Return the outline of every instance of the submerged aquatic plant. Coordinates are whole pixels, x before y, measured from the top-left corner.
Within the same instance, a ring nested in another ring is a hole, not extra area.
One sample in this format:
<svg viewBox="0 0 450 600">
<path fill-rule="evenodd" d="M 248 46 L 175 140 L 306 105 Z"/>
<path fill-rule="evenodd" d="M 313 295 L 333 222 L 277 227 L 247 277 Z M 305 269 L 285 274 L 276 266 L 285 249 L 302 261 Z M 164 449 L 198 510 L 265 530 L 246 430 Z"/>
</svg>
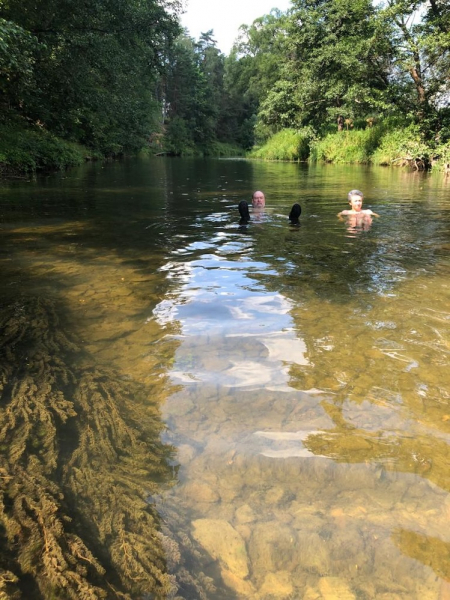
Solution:
<svg viewBox="0 0 450 600">
<path fill-rule="evenodd" d="M 173 449 L 159 441 L 162 426 L 157 407 L 149 402 L 147 390 L 141 384 L 123 380 L 115 371 L 97 368 L 89 357 L 62 330 L 54 303 L 49 300 L 31 298 L 7 303 L 2 308 L 0 320 L 0 561 L 0 599 L 17 597 L 90 599 L 105 598 L 134 598 L 149 594 L 154 598 L 169 597 L 176 589 L 175 577 L 166 573 L 166 561 L 158 514 L 147 498 L 174 477 L 169 462 Z"/>
</svg>

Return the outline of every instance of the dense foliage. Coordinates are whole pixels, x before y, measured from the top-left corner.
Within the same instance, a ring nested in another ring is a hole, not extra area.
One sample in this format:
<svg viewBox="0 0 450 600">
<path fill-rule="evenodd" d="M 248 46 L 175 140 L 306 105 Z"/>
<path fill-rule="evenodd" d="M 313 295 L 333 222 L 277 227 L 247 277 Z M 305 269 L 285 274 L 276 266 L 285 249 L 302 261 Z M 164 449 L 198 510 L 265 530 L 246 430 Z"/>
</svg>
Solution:
<svg viewBox="0 0 450 600">
<path fill-rule="evenodd" d="M 40 0 L 31 2 L 26 0 L 5 0 L 0 5 L 0 103 L 6 114 L 20 115 L 30 123 L 38 124 L 66 140 L 75 141 L 100 150 L 105 154 L 141 148 L 159 115 L 155 91 L 170 44 L 180 31 L 176 13 L 168 11 L 168 2 L 153 0 L 138 2 L 131 0 L 114 1 L 94 0 L 88 3 L 80 3 L 73 0 Z"/>
<path fill-rule="evenodd" d="M 383 3 L 366 0 L 292 0 L 291 8 L 285 13 L 275 9 L 240 29 L 240 34 L 228 57 L 217 48 L 212 30 L 202 34 L 198 42 L 178 25 L 179 0 L 94 0 L 88 4 L 67 0 L 1 0 L 0 5 L 0 105 L 3 118 L 2 127 L 22 119 L 20 127 L 32 128 L 32 136 L 44 130 L 67 142 L 80 144 L 104 155 L 135 151 L 147 147 L 152 151 L 171 154 L 211 154 L 256 149 L 284 129 L 307 133 L 311 142 L 340 130 L 347 135 L 375 126 L 379 131 L 368 136 L 381 142 L 381 132 L 388 132 L 384 123 L 394 123 L 399 132 L 414 127 L 428 151 L 419 159 L 426 165 L 437 159 L 448 163 L 450 132 L 450 8 L 447 0 L 387 0 Z M 13 164 L 18 152 L 0 148 L 0 163 Z M 293 157 L 290 149 L 274 151 L 274 142 L 266 155 Z M 372 160 L 365 147 L 353 154 Z M 393 160 L 402 152 L 391 145 Z M 285 144 L 290 134 L 276 138 Z M 304 159 L 304 146 L 295 159 Z"/>
<path fill-rule="evenodd" d="M 359 0 L 349 3 L 344 0 L 292 0 L 292 8 L 285 14 L 274 11 L 269 16 L 255 20 L 251 27 L 241 27 L 241 38 L 235 46 L 226 64 L 229 87 L 240 91 L 243 122 L 255 119 L 254 132 L 256 144 L 265 143 L 282 129 L 311 127 L 320 139 L 339 130 L 346 136 L 335 140 L 335 150 L 351 139 L 358 150 L 346 155 L 347 161 L 368 162 L 373 158 L 373 139 L 380 141 L 388 130 L 387 123 L 408 138 L 412 126 L 421 141 L 405 149 L 405 144 L 392 147 L 388 163 L 403 158 L 425 166 L 435 159 L 448 160 L 450 132 L 450 82 L 448 76 L 450 61 L 450 7 L 444 0 L 388 0 L 384 5 L 370 0 Z M 271 157 L 274 149 L 266 145 L 260 155 Z M 357 136 L 355 131 L 373 127 L 366 136 Z M 313 144 L 314 156 L 323 155 L 323 151 Z M 333 152 L 329 152 L 324 159 L 334 161 Z M 420 148 L 419 155 L 409 151 L 414 147 Z"/>
</svg>

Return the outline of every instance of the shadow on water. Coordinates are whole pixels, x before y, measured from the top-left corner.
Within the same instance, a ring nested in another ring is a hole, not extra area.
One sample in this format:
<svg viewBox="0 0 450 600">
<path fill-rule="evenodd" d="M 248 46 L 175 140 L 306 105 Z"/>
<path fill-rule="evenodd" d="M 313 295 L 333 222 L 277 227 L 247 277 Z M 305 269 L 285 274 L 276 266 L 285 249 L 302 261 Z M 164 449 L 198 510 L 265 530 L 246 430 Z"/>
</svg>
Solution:
<svg viewBox="0 0 450 600">
<path fill-rule="evenodd" d="M 2 275 L 0 340 L 0 430 L 1 540 L 0 595 L 10 598 L 88 597 L 93 598 L 172 598 L 178 593 L 179 598 L 234 598 L 233 592 L 220 588 L 220 573 L 213 578 L 202 575 L 203 565 L 212 562 L 206 553 L 173 532 L 180 515 L 173 515 L 170 530 L 156 510 L 153 498 L 177 481 L 176 449 L 160 440 L 164 427 L 159 410 L 162 394 L 169 394 L 173 388 L 148 385 L 95 357 L 77 335 L 73 315 L 80 317 L 69 291 L 75 281 L 85 289 L 90 287 L 81 271 L 99 260 L 106 273 L 109 260 L 144 284 L 156 268 L 152 251 L 145 255 L 147 238 L 135 238 L 136 224 L 124 223 L 122 213 L 108 218 L 67 222 L 67 217 L 79 217 L 81 211 L 89 211 L 96 202 L 87 194 L 81 207 L 71 199 L 58 208 L 51 202 L 13 206 L 4 219 L 1 243 Z M 133 321 L 141 316 L 139 300 L 131 309 Z M 106 338 L 109 343 L 118 333 L 108 331 Z M 163 351 L 170 354 L 175 345 L 168 343 Z M 104 286 L 112 284 L 107 274 Z M 150 380 L 160 374 L 150 373 Z"/>
</svg>

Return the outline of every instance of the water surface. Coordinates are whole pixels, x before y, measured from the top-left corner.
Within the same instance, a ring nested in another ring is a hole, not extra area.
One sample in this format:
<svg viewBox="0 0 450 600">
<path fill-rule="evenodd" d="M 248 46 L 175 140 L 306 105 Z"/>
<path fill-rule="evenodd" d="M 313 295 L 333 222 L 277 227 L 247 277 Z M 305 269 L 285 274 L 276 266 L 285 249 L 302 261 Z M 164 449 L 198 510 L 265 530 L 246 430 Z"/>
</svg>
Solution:
<svg viewBox="0 0 450 600">
<path fill-rule="evenodd" d="M 176 448 L 171 485 L 164 486 L 152 500 L 163 519 L 168 569 L 179 583 L 178 597 L 196 597 L 187 571 L 206 598 L 321 598 L 444 599 L 450 597 L 449 469 L 450 415 L 449 355 L 450 305 L 449 265 L 450 233 L 449 177 L 387 169 L 248 162 L 241 160 L 177 160 L 160 159 L 96 165 L 35 181 L 7 183 L 0 190 L 2 286 L 3 303 L 26 292 L 58 301 L 63 325 L 77 336 L 99 366 L 111 366 L 126 379 L 148 386 L 150 404 L 157 402 L 166 428 L 161 441 Z M 357 227 L 336 217 L 352 187 L 364 190 L 366 207 L 381 215 L 368 227 Z M 250 198 L 254 188 L 266 191 L 266 212 L 239 228 L 237 203 Z M 290 226 L 286 217 L 294 201 L 303 205 L 300 227 Z"/>
</svg>

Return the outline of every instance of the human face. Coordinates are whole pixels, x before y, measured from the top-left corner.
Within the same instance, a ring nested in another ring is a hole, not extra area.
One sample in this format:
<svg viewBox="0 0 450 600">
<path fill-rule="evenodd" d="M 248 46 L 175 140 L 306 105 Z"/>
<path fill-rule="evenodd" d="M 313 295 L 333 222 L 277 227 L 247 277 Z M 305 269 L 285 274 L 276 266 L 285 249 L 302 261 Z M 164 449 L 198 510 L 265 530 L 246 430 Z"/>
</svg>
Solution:
<svg viewBox="0 0 450 600">
<path fill-rule="evenodd" d="M 351 195 L 349 199 L 349 203 L 351 207 L 354 212 L 360 212 L 362 209 L 363 198 L 361 196 L 357 195 Z"/>
<path fill-rule="evenodd" d="M 255 191 L 252 198 L 252 203 L 253 207 L 256 207 L 261 208 L 265 206 L 265 198 L 264 193 L 260 191 Z"/>
</svg>

